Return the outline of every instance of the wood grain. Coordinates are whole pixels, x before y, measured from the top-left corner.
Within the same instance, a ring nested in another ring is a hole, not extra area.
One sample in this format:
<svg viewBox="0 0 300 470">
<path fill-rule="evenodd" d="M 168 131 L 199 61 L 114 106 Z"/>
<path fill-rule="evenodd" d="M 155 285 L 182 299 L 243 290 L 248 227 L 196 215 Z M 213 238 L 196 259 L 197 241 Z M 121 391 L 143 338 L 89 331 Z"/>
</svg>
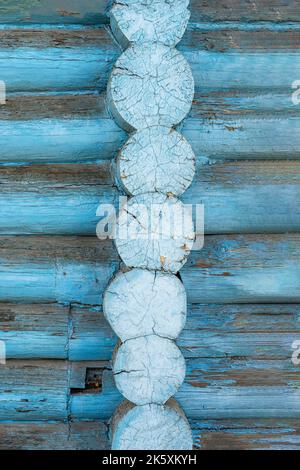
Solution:
<svg viewBox="0 0 300 470">
<path fill-rule="evenodd" d="M 206 450 L 299 450 L 300 442 L 298 423 L 298 419 L 249 419 L 237 420 L 192 420 L 191 424 L 193 429 L 195 449 Z M 109 443 L 107 438 L 105 425 L 100 421 L 85 422 L 81 421 L 68 424 L 61 422 L 50 423 L 44 422 L 10 422 L 0 423 L 0 433 L 1 439 L 0 450 L 109 450 Z"/>
<path fill-rule="evenodd" d="M 29 166 L 0 166 L 0 234 L 10 235 L 31 234 L 94 235 L 100 218 L 96 214 L 99 204 L 112 204 L 117 212 L 119 208 L 119 193 L 115 185 L 109 161 L 100 161 L 96 164 L 37 165 Z M 300 208 L 297 202 L 300 198 L 300 162 L 287 160 L 274 162 L 269 160 L 259 161 L 222 161 L 198 158 L 196 176 L 191 186 L 181 199 L 186 204 L 204 204 L 205 216 L 205 234 L 238 233 L 277 233 L 300 230 Z M 270 196 L 276 192 L 276 198 Z"/>
<path fill-rule="evenodd" d="M 187 263 L 180 272 L 190 303 L 298 303 L 300 298 L 299 267 L 300 249 L 300 234 L 296 234 L 206 236 L 204 248 L 200 251 L 193 251 Z M 92 237 L 62 237 L 56 236 L 8 237 L 2 236 L 0 240 L 0 301 L 5 302 L 54 302 L 102 305 L 102 294 L 110 279 L 119 268 L 120 262 L 111 241 L 101 241 Z"/>
<path fill-rule="evenodd" d="M 185 357 L 203 363 L 208 357 L 212 365 L 214 361 L 218 367 L 226 369 L 226 357 L 230 355 L 241 359 L 241 367 L 249 357 L 266 365 L 268 360 L 278 364 L 283 363 L 290 371 L 293 365 L 288 363 L 291 357 L 293 341 L 298 339 L 300 332 L 299 322 L 300 312 L 298 304 L 229 305 L 225 304 L 194 304 L 189 306 L 186 326 L 177 341 Z M 68 359 L 72 361 L 109 361 L 118 339 L 103 316 L 101 307 L 81 307 L 74 305 L 67 306 L 55 304 L 0 304 L 0 339 L 6 343 L 7 359 Z M 267 380 L 271 382 L 276 379 L 271 374 Z"/>
<path fill-rule="evenodd" d="M 49 2 L 46 0 L 11 0 L 0 7 L 0 23 L 40 23 L 53 24 L 57 23 L 72 24 L 100 24 L 109 22 L 108 14 L 111 4 L 111 0 L 53 0 Z"/>
<path fill-rule="evenodd" d="M 88 422 L 43 422 L 39 421 L 31 422 L 19 422 L 0 422 L 0 450 L 109 450 L 109 444 L 106 424 L 100 421 Z"/>
</svg>

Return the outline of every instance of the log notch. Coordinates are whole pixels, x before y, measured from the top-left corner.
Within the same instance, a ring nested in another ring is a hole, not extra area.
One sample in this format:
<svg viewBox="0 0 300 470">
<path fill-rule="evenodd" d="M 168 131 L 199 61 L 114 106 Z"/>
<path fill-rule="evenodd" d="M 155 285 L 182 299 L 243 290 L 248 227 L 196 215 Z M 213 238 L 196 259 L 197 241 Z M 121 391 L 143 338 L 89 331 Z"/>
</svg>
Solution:
<svg viewBox="0 0 300 470">
<path fill-rule="evenodd" d="M 117 61 L 109 79 L 107 94 L 110 110 L 119 126 L 125 130 L 134 132 L 121 151 L 117 160 L 118 177 L 126 192 L 133 197 L 121 208 L 116 228 L 116 246 L 122 260 L 131 271 L 119 274 L 107 289 L 104 299 L 104 311 L 107 318 L 123 342 L 116 349 L 113 360 L 113 370 L 117 388 L 132 404 L 124 403 L 114 416 L 111 428 L 113 448 L 121 450 L 134 449 L 191 449 L 193 444 L 191 431 L 183 412 L 175 402 L 167 402 L 176 392 L 182 383 L 185 375 L 185 361 L 174 340 L 184 325 L 186 306 L 186 298 L 183 286 L 179 286 L 176 274 L 186 261 L 192 247 L 195 236 L 191 214 L 176 197 L 182 194 L 192 181 L 195 169 L 195 159 L 192 149 L 182 136 L 172 129 L 189 113 L 194 93 L 194 82 L 190 66 L 175 46 L 183 35 L 189 16 L 188 1 L 174 0 L 152 0 L 145 3 L 138 0 L 126 0 L 114 5 L 111 14 L 111 27 L 121 44 L 129 47 Z"/>
</svg>

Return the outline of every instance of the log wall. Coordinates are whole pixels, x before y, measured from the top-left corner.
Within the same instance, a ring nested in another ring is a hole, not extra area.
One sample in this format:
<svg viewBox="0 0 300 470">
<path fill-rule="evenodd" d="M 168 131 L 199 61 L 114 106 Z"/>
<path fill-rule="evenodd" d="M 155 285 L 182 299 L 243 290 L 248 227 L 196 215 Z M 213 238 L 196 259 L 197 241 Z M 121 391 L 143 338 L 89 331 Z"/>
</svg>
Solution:
<svg viewBox="0 0 300 470">
<path fill-rule="evenodd" d="M 0 106 L 0 339 L 7 343 L 7 365 L 0 365 L 0 447 L 13 449 L 108 448 L 107 421 L 121 399 L 113 383 L 110 359 L 116 339 L 102 315 L 102 294 L 110 279 L 121 265 L 111 241 L 99 241 L 95 236 L 97 221 L 96 210 L 99 202 L 118 204 L 118 193 L 111 168 L 112 159 L 128 135 L 114 123 L 106 108 L 105 91 L 111 67 L 121 52 L 108 27 L 110 2 L 103 0 L 10 1 L 0 8 L 0 80 L 7 82 L 7 104 Z M 192 424 L 196 447 L 202 449 L 299 449 L 300 366 L 291 362 L 293 342 L 299 340 L 300 292 L 300 105 L 294 105 L 291 98 L 293 80 L 300 80 L 300 8 L 297 1 L 217 1 L 191 0 L 191 24 L 178 48 L 191 64 L 196 86 L 196 93 L 191 113 L 178 128 L 192 145 L 197 157 L 197 174 L 192 186 L 183 196 L 184 203 L 205 203 L 205 247 L 200 251 L 194 251 L 180 273 L 190 301 L 187 326 L 178 341 L 187 362 L 187 379 L 176 397 Z"/>
</svg>

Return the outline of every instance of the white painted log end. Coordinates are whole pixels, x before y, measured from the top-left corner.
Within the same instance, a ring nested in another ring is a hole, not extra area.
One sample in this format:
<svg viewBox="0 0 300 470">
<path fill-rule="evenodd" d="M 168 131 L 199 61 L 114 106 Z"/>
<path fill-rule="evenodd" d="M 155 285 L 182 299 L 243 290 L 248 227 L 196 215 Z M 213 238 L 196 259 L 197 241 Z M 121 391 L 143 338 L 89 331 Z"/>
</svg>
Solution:
<svg viewBox="0 0 300 470">
<path fill-rule="evenodd" d="M 104 295 L 103 307 L 105 316 L 113 329 L 122 341 L 134 338 L 153 334 L 172 339 L 176 339 L 185 325 L 187 309 L 187 302 L 185 289 L 182 283 L 175 275 L 139 269 L 133 269 L 127 272 L 120 272 L 110 284 L 107 289 Z"/>
<path fill-rule="evenodd" d="M 194 82 L 190 66 L 182 54 L 175 49 L 154 42 L 154 44 L 133 45 L 127 49 L 116 62 L 109 80 L 107 96 L 109 107 L 118 124 L 126 130 L 143 129 L 152 126 L 162 126 L 171 127 L 181 121 L 188 113 L 192 103 L 194 92 Z"/>
<path fill-rule="evenodd" d="M 116 411 L 111 423 L 110 432 L 113 450 L 192 450 L 193 446 L 193 440 L 191 430 L 188 422 L 183 412 L 173 398 L 165 405 L 157 405 L 153 404 L 141 406 L 136 406 L 124 401 Z"/>
<path fill-rule="evenodd" d="M 185 360 L 178 346 L 171 340 L 153 335 L 128 340 L 119 346 L 113 358 L 113 371 L 116 385 L 121 394 L 130 401 L 137 405 L 142 405 L 151 403 L 164 404 L 169 398 L 175 394 L 183 382 L 185 375 Z"/>
<path fill-rule="evenodd" d="M 189 187 L 194 177 L 195 171 L 195 155 L 190 145 L 182 135 L 175 130 L 162 127 L 155 126 L 135 132 L 127 141 L 119 153 L 117 161 L 117 168 L 119 181 L 129 195 L 137 195 L 149 192 L 157 192 L 179 196 Z"/>
<path fill-rule="evenodd" d="M 168 197 L 158 193 L 148 193 L 129 199 L 119 213 L 115 243 L 120 256 L 124 263 L 129 267 L 136 267 L 153 270 L 162 270 L 176 273 L 185 263 L 192 247 L 195 236 L 191 211 L 180 201 L 174 197 Z"/>
<path fill-rule="evenodd" d="M 188 8 L 189 0 L 148 0 L 146 3 L 139 0 L 119 0 L 113 6 L 110 13 L 111 17 L 111 28 L 118 42 L 126 49 L 131 43 L 159 42 L 169 46 L 175 46 L 181 39 L 186 29 L 190 15 Z"/>
</svg>

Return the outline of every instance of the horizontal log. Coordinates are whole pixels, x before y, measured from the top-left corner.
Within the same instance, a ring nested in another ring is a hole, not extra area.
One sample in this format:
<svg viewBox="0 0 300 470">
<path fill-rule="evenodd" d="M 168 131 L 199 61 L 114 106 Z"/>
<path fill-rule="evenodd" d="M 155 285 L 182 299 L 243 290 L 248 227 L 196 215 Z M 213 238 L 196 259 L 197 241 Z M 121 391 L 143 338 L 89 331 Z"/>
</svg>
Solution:
<svg viewBox="0 0 300 470">
<path fill-rule="evenodd" d="M 175 396 L 187 415 L 191 419 L 271 418 L 292 418 L 300 416 L 297 406 L 299 398 L 299 368 L 291 363 L 291 359 L 283 360 L 263 360 L 251 358 L 243 359 L 229 355 L 226 359 L 205 358 L 188 359 L 186 380 Z M 21 421 L 42 420 L 82 419 L 87 420 L 108 420 L 116 407 L 123 399 L 116 388 L 109 362 L 90 361 L 71 363 L 64 361 L 13 361 L 9 360 L 0 370 L 1 385 L 0 390 L 1 407 L 0 412 L 0 420 L 17 420 Z"/>
<path fill-rule="evenodd" d="M 233 51 L 242 53 L 253 52 L 292 51 L 296 52 L 299 48 L 300 26 L 281 25 L 280 29 L 273 30 L 265 26 L 248 27 L 243 24 L 239 26 L 226 23 L 220 26 L 215 25 L 209 26 L 202 25 L 198 28 L 194 25 L 188 25 L 186 32 L 177 47 L 183 53 L 202 51 L 219 52 Z M 54 48 L 58 51 L 70 47 L 75 51 L 79 48 L 88 46 L 92 49 L 97 47 L 108 54 L 107 58 L 110 59 L 113 54 L 120 54 L 121 50 L 107 27 L 88 28 L 68 27 L 46 27 L 42 25 L 36 25 L 24 28 L 10 27 L 4 27 L 0 25 L 1 50 L 32 48 L 32 52 L 40 52 L 44 49 Z"/>
<path fill-rule="evenodd" d="M 84 29 L 72 28 L 56 29 L 37 26 L 33 28 L 13 29 L 4 27 L 0 28 L 0 37 L 1 41 L 0 52 L 1 80 L 5 81 L 8 92 L 91 90 L 104 91 L 110 72 L 121 50 L 107 28 Z M 178 47 L 190 64 L 194 75 L 196 90 L 227 89 L 257 89 L 268 91 L 281 88 L 290 92 L 292 81 L 298 80 L 300 64 L 298 48 L 300 29 L 288 29 L 274 32 L 270 31 L 237 31 L 233 28 L 214 31 L 206 31 L 190 28 Z"/>
<path fill-rule="evenodd" d="M 102 294 L 112 276 L 119 268 L 119 261 L 116 251 L 113 247 L 111 242 L 100 242 L 97 238 L 81 237 L 50 237 L 43 236 L 31 238 L 32 237 L 18 238 L 0 237 L 1 279 L 0 300 L 12 302 L 54 302 L 68 303 L 72 302 L 93 305 L 102 304 Z"/>
<path fill-rule="evenodd" d="M 209 2 L 206 0 L 191 0 L 191 6 L 190 6 L 192 13 L 191 21 L 195 22 L 200 21 L 214 22 L 219 21 L 242 21 L 246 22 L 253 21 L 269 21 L 274 22 L 295 21 L 299 21 L 300 18 L 299 7 L 297 0 L 289 0 L 288 2 L 284 2 L 276 0 L 270 2 L 270 0 L 256 0 L 250 2 L 246 0 L 220 0 L 217 2 Z"/>
<path fill-rule="evenodd" d="M 22 95 L 16 94 L 8 95 L 7 104 L 0 107 L 0 128 L 3 144 L 0 150 L 0 163 L 66 163 L 91 162 L 103 159 L 111 159 L 126 140 L 126 133 L 118 127 L 105 108 L 105 94 L 87 93 L 30 94 Z M 179 128 L 192 145 L 198 158 L 227 159 L 299 159 L 300 140 L 299 136 L 300 120 L 299 107 L 292 103 L 290 82 L 288 87 L 277 90 L 261 90 L 216 88 L 208 89 L 196 94 L 190 115 Z"/>
<path fill-rule="evenodd" d="M 107 23 L 109 22 L 108 14 L 111 4 L 111 0 L 53 0 L 49 2 L 46 0 L 11 0 L 0 7 L 0 23 L 41 23 L 54 24 L 58 23 L 67 24 L 84 24 L 89 25 Z"/>
<path fill-rule="evenodd" d="M 12 235 L 27 234 L 94 235 L 100 218 L 96 213 L 99 205 L 112 204 L 117 212 L 119 205 L 119 193 L 114 183 L 109 161 L 102 161 L 97 164 L 82 165 L 78 164 L 68 165 L 0 166 L 0 234 Z M 300 161 L 278 161 L 275 166 L 273 161 L 254 162 L 250 161 L 230 162 L 214 161 L 198 158 L 196 176 L 192 185 L 182 197 L 183 202 L 187 204 L 204 204 L 205 212 L 205 234 L 230 233 L 277 233 L 300 230 L 300 209 L 297 202 L 300 198 Z M 269 197 L 276 192 L 277 198 Z"/>
<path fill-rule="evenodd" d="M 229 420 L 190 420 L 194 437 L 195 448 L 201 450 L 300 450 L 300 440 L 298 419 L 242 419 Z M 106 433 L 106 426 L 100 421 L 78 421 L 69 423 L 57 422 L 52 423 L 42 422 L 10 422 L 0 423 L 0 450 L 109 450 L 109 444 Z"/>
<path fill-rule="evenodd" d="M 67 419 L 68 415 L 68 364 L 64 361 L 45 361 L 39 362 L 31 361 L 7 361 L 6 365 L 0 366 L 0 398 L 1 402 L 0 415 L 0 420 L 54 420 Z"/>
<path fill-rule="evenodd" d="M 11 0 L 8 4 L 1 7 L 0 18 L 0 23 L 13 23 L 20 22 L 26 24 L 42 22 L 43 23 L 99 24 L 108 22 L 108 11 L 111 5 L 111 0 L 52 0 L 50 3 L 45 0 Z M 259 0 L 250 3 L 244 0 L 219 1 L 213 5 L 204 0 L 190 0 L 191 22 L 242 21 L 246 22 L 253 21 L 267 21 L 274 22 L 297 21 L 300 19 L 297 0 L 286 2 L 275 1 Z"/>
<path fill-rule="evenodd" d="M 235 363 L 227 365 L 227 372 L 217 366 L 218 372 L 212 370 L 206 371 L 207 366 L 189 360 L 187 364 L 187 375 L 185 381 L 175 396 L 189 419 L 268 418 L 291 418 L 298 417 L 297 404 L 299 397 L 299 370 L 295 366 L 290 372 L 282 370 L 281 365 L 276 373 L 276 365 L 269 363 L 269 365 L 250 362 L 251 368 L 246 365 L 241 366 Z M 122 397 L 115 387 L 111 371 L 105 370 L 103 374 L 102 392 L 98 394 L 79 393 L 71 395 L 71 417 L 77 419 L 97 419 L 106 420 L 111 416 L 114 410 L 122 401 Z M 275 374 L 275 378 L 271 385 L 268 376 Z M 207 381 L 203 381 L 204 375 Z"/>
<path fill-rule="evenodd" d="M 193 430 L 195 447 L 202 450 L 299 450 L 300 446 L 300 436 L 298 424 L 298 419 L 255 419 L 233 420 L 212 420 L 200 421 L 192 420 L 191 425 Z"/>
<path fill-rule="evenodd" d="M 246 235 L 206 236 L 204 248 L 200 251 L 193 251 L 186 264 L 180 272 L 190 303 L 300 303 L 300 235 L 295 233 L 282 235 Z M 120 261 L 111 241 L 100 241 L 95 237 L 53 237 L 49 236 L 15 237 L 1 236 L 0 241 L 0 302 L 23 302 L 27 303 L 48 302 L 75 303 L 91 305 L 101 305 L 103 292 L 112 276 L 120 268 Z"/>
<path fill-rule="evenodd" d="M 291 370 L 290 360 L 292 352 L 291 344 L 300 336 L 299 316 L 300 308 L 298 304 L 280 305 L 200 305 L 189 305 L 187 323 L 177 342 L 186 358 L 193 358 L 207 370 L 213 368 L 225 371 L 229 355 L 240 358 L 235 363 L 247 366 L 247 360 L 261 361 L 262 366 L 272 360 L 277 369 L 281 363 L 282 372 Z M 10 304 L 0 304 L 0 340 L 5 341 L 7 359 L 69 359 L 73 361 L 109 361 L 118 339 L 104 318 L 101 308 L 66 306 L 54 304 L 34 304 L 30 305 Z M 266 380 L 274 380 L 272 374 Z M 262 381 L 261 375 L 256 378 Z"/>
<path fill-rule="evenodd" d="M 19 422 L 0 422 L 0 450 L 109 450 L 109 445 L 106 424 L 100 421 L 88 422 Z"/>
</svg>

